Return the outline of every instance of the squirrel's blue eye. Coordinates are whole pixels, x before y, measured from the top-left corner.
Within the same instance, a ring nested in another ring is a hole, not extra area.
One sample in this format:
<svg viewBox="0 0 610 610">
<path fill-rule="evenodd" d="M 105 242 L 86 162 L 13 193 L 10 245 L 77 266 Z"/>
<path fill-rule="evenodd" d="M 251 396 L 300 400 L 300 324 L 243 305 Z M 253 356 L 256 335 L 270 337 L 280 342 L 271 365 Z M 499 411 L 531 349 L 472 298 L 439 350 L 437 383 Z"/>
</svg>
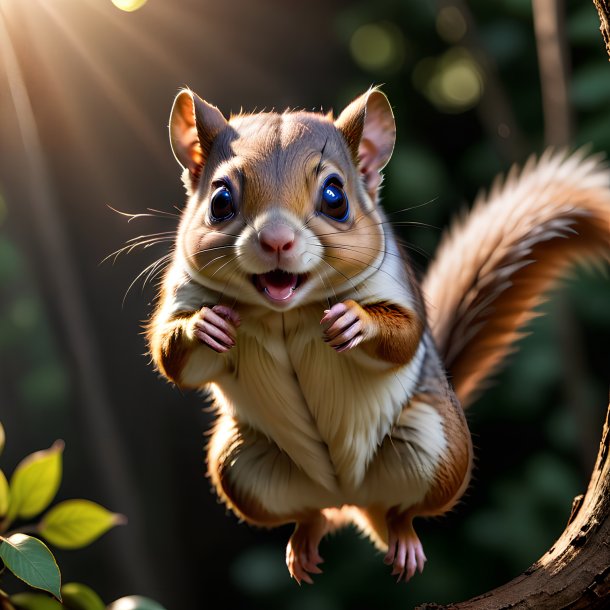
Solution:
<svg viewBox="0 0 610 610">
<path fill-rule="evenodd" d="M 320 211 L 325 215 L 339 222 L 345 222 L 349 215 L 349 204 L 341 182 L 337 176 L 332 176 L 326 180 L 322 189 Z"/>
<path fill-rule="evenodd" d="M 219 222 L 229 220 L 235 213 L 235 208 L 232 195 L 227 185 L 223 184 L 217 188 L 212 195 L 210 205 L 210 214 L 213 222 Z"/>
</svg>

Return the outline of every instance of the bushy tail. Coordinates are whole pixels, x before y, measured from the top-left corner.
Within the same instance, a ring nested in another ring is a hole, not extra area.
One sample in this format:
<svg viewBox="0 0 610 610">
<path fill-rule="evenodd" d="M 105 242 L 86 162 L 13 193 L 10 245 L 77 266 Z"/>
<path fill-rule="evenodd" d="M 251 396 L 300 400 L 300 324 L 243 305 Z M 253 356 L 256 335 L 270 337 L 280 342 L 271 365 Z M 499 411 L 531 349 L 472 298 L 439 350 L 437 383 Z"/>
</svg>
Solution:
<svg viewBox="0 0 610 610">
<path fill-rule="evenodd" d="M 429 318 L 433 334 L 458 396 L 464 407 L 472 402 L 490 375 L 496 371 L 521 335 L 524 324 L 536 315 L 535 309 L 554 280 L 564 273 L 570 264 L 584 260 L 610 260 L 610 171 L 598 156 L 587 157 L 582 151 L 571 155 L 548 151 L 538 161 L 532 157 L 521 171 L 513 167 L 505 181 L 497 179 L 488 196 L 479 196 L 471 212 L 455 224 L 445 237 L 423 283 Z"/>
</svg>

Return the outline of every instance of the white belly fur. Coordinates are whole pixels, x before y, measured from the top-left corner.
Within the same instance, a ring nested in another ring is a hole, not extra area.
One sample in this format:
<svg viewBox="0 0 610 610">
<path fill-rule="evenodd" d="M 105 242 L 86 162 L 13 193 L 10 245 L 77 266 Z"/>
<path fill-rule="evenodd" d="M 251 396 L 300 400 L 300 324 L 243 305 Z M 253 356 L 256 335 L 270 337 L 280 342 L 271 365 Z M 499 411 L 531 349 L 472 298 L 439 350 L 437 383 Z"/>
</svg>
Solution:
<svg viewBox="0 0 610 610">
<path fill-rule="evenodd" d="M 414 392 L 425 353 L 424 341 L 411 362 L 399 369 L 384 371 L 366 365 L 358 355 L 359 350 L 339 354 L 323 342 L 316 310 L 286 313 L 280 327 L 259 321 L 255 324 L 244 323 L 240 329 L 236 347 L 228 353 L 228 372 L 220 376 L 211 387 L 220 409 L 263 433 L 291 458 L 301 472 L 319 489 L 315 496 L 321 507 L 348 503 L 369 504 L 379 500 L 377 496 L 387 497 L 390 485 L 396 487 L 396 502 L 408 505 L 420 501 L 427 491 L 446 443 L 441 418 L 434 408 L 417 406 L 400 415 Z M 383 440 L 400 418 L 401 440 L 413 445 L 413 464 L 399 464 L 396 473 L 390 473 L 381 490 L 375 476 L 369 481 L 366 474 Z M 298 502 L 299 490 L 285 487 L 285 502 L 291 505 Z M 423 435 L 435 439 L 424 451 L 419 449 Z M 280 492 L 273 502 L 276 511 L 282 503 Z"/>
</svg>

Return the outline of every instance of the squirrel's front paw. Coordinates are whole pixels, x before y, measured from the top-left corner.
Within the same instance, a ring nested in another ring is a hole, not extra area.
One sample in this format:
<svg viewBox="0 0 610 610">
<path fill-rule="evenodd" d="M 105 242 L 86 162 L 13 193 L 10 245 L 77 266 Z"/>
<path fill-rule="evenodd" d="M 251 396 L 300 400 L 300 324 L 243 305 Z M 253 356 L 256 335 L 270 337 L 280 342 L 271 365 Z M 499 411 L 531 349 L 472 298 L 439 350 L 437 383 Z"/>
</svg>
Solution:
<svg viewBox="0 0 610 610">
<path fill-rule="evenodd" d="M 366 339 L 366 333 L 369 323 L 369 317 L 362 307 L 352 300 L 349 300 L 344 302 L 335 304 L 329 310 L 325 310 L 325 314 L 320 323 L 324 326 L 324 340 L 339 353 L 353 348 Z"/>
<path fill-rule="evenodd" d="M 226 352 L 235 345 L 237 330 L 241 322 L 239 316 L 231 307 L 217 305 L 211 308 L 202 307 L 194 323 L 194 329 L 193 333 L 195 337 L 217 352 L 222 353 Z"/>
</svg>

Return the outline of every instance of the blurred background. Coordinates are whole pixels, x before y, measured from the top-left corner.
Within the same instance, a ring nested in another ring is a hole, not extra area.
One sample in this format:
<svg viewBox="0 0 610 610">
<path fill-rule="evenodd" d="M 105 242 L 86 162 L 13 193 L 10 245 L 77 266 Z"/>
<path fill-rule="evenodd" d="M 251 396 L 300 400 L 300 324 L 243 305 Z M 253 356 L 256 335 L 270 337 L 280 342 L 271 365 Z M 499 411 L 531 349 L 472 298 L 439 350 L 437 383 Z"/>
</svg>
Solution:
<svg viewBox="0 0 610 610">
<path fill-rule="evenodd" d="M 535 562 L 563 530 L 574 496 L 585 491 L 599 442 L 610 377 L 610 281 L 600 270 L 578 270 L 553 296 L 497 383 L 468 413 L 478 456 L 474 480 L 464 501 L 450 516 L 418 525 L 429 561 L 424 573 L 407 585 L 396 586 L 380 555 L 353 531 L 344 531 L 321 543 L 326 569 L 311 588 L 290 581 L 282 558 L 291 527 L 265 532 L 241 524 L 215 500 L 205 476 L 203 447 L 212 416 L 197 393 L 182 393 L 159 378 L 150 366 L 141 330 L 155 296 L 154 281 L 134 280 L 142 270 L 169 251 L 169 241 L 101 262 L 133 237 L 174 230 L 185 196 L 167 136 L 168 112 L 177 89 L 186 84 L 226 113 L 265 108 L 340 109 L 370 85 L 382 83 L 394 107 L 398 128 L 398 146 L 385 174 L 384 205 L 390 210 L 411 209 L 394 217 L 431 226 L 396 227 L 410 244 L 417 271 L 424 274 L 444 228 L 499 173 L 553 142 L 554 120 L 566 128 L 556 139 L 610 152 L 610 71 L 593 2 L 547 2 L 565 16 L 561 36 L 569 96 L 563 117 L 549 120 L 542 97 L 532 3 L 527 0 L 417 2 L 413 0 L 317 0 L 287 3 L 276 0 L 149 0 L 130 13 L 105 0 L 0 0 L 0 419 L 6 428 L 7 444 L 0 466 L 8 474 L 24 455 L 65 439 L 65 476 L 58 498 L 87 497 L 128 516 L 130 522 L 81 552 L 56 552 L 65 580 L 87 582 L 107 601 L 135 592 L 155 598 L 170 610 L 196 610 L 215 597 L 229 608 L 345 610 L 412 607 L 418 603 L 459 601 L 507 581 Z M 131 214 L 152 214 L 130 221 L 110 208 Z"/>
</svg>

